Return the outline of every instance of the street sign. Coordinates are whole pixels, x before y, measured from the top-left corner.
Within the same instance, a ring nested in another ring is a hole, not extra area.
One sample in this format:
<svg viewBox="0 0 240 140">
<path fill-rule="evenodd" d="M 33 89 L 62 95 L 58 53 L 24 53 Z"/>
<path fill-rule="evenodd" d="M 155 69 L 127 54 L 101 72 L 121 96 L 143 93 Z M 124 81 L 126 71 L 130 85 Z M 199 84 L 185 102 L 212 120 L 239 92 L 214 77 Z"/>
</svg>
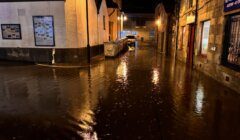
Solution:
<svg viewBox="0 0 240 140">
<path fill-rule="evenodd" d="M 231 11 L 237 9 L 239 9 L 240 7 L 240 0 L 225 0 L 224 3 L 224 11 L 226 12 Z"/>
</svg>

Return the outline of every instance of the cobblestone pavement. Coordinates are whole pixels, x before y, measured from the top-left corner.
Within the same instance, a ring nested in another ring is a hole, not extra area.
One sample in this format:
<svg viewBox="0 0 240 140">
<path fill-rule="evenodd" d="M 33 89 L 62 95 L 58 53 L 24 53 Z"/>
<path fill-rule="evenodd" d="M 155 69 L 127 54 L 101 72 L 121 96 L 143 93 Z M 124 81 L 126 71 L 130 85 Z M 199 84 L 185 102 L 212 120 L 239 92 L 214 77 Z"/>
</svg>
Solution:
<svg viewBox="0 0 240 140">
<path fill-rule="evenodd" d="M 240 139 L 240 95 L 201 73 L 188 68 L 183 64 L 170 59 L 166 59 L 160 54 L 156 53 L 154 49 L 149 46 L 145 46 L 126 53 L 118 58 L 112 59 L 107 59 L 89 68 L 83 68 L 79 69 L 75 68 L 70 69 L 52 68 L 9 62 L 0 62 L 0 140 L 62 140 L 76 140 L 80 139 L 91 140 L 191 140 L 219 140 L 223 139 L 230 140 Z"/>
</svg>

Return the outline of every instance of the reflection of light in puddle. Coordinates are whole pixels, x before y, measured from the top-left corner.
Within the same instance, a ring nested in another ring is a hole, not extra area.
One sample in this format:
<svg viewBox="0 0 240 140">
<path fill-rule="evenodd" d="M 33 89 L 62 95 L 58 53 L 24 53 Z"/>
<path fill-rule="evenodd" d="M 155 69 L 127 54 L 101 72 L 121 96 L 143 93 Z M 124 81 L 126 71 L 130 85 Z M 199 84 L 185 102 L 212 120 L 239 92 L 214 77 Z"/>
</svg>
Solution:
<svg viewBox="0 0 240 140">
<path fill-rule="evenodd" d="M 78 126 L 80 127 L 82 131 L 79 131 L 78 133 L 83 139 L 84 140 L 98 140 L 97 135 L 97 134 L 95 131 L 94 133 L 93 126 L 96 124 L 94 120 L 94 113 L 90 110 L 88 110 L 87 108 L 82 110 L 78 117 L 79 118 L 78 122 Z"/>
<path fill-rule="evenodd" d="M 127 77 L 128 79 L 127 75 L 128 77 L 128 72 L 127 63 L 124 61 L 123 60 L 119 66 L 118 65 L 117 71 L 117 75 L 118 77 L 117 81 L 124 84 L 127 84 L 127 79 L 128 81 Z"/>
<path fill-rule="evenodd" d="M 155 68 L 153 71 L 152 79 L 152 83 L 155 85 L 159 84 L 159 73 L 158 69 Z"/>
<path fill-rule="evenodd" d="M 198 88 L 197 92 L 196 90 L 195 104 L 195 110 L 197 114 L 202 114 L 203 104 L 204 94 L 202 85 L 199 85 Z"/>
<path fill-rule="evenodd" d="M 80 133 L 81 137 L 82 135 L 83 140 L 98 140 L 97 133 L 96 132 L 92 133 L 88 132 L 90 133 Z"/>
</svg>

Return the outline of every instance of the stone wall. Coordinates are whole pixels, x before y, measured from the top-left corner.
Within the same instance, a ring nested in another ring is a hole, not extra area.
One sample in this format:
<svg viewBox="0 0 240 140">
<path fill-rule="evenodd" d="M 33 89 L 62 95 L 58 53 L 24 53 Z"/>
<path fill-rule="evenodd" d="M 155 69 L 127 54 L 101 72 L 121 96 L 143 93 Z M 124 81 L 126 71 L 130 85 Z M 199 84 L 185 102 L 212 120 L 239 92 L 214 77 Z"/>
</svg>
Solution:
<svg viewBox="0 0 240 140">
<path fill-rule="evenodd" d="M 224 13 L 224 0 L 199 0 L 198 6 L 197 25 L 195 40 L 194 51 L 194 68 L 199 70 L 211 77 L 227 86 L 235 91 L 240 92 L 240 73 L 222 65 L 221 61 L 224 45 L 225 30 L 227 15 L 229 13 Z M 194 16 L 194 13 L 196 4 L 189 8 L 188 7 L 185 0 L 182 0 L 181 4 L 180 17 L 180 22 L 178 43 L 179 45 L 178 49 L 177 56 L 180 61 L 186 62 L 187 56 L 188 47 L 189 25 L 191 22 L 189 17 Z M 210 29 L 208 46 L 207 55 L 205 56 L 201 55 L 200 51 L 201 49 L 201 44 L 202 30 L 203 22 L 210 20 Z M 186 31 L 182 37 L 182 27 L 186 27 Z"/>
</svg>

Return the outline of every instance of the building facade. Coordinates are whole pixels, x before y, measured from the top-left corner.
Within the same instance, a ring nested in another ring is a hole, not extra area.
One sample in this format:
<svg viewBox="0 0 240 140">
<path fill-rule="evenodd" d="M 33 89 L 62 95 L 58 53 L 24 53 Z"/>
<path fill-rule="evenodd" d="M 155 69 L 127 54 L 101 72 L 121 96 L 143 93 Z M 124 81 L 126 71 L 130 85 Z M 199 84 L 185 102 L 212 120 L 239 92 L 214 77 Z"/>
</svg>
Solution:
<svg viewBox="0 0 240 140">
<path fill-rule="evenodd" d="M 109 15 L 106 0 L 48 0 L 50 1 L 42 0 L 13 0 L 9 1 L 5 0 L 0 0 L 0 22 L 1 26 L 0 41 L 0 59 L 14 60 L 27 61 L 41 63 L 59 63 L 74 62 L 78 63 L 85 62 L 87 58 L 87 46 L 90 45 L 91 57 L 98 55 L 103 53 L 103 43 L 109 41 Z M 88 13 L 88 19 L 86 18 Z M 85 3 L 88 2 L 88 5 Z"/>
<path fill-rule="evenodd" d="M 190 65 L 229 87 L 238 92 L 240 92 L 240 3 L 236 0 L 192 0 L 181 0 L 180 7 L 179 23 L 178 34 L 178 45 L 176 55 L 177 55 L 177 59 Z"/>
<path fill-rule="evenodd" d="M 120 0 L 107 0 L 108 13 L 109 19 L 109 40 L 111 41 L 115 41 L 120 39 L 121 25 L 123 22 L 120 21 L 122 20 L 119 20 L 123 13 L 121 12 L 122 6 L 122 1 Z"/>
<path fill-rule="evenodd" d="M 170 7 L 171 8 L 166 8 L 167 6 L 165 5 L 164 4 L 166 3 L 159 3 L 161 4 L 157 4 L 155 10 L 155 22 L 156 26 L 155 41 L 156 47 L 157 45 L 158 52 L 162 53 L 168 56 L 175 56 L 176 49 L 176 45 L 177 25 L 177 12 L 178 14 L 177 4 L 168 4 L 168 7 Z"/>
</svg>

